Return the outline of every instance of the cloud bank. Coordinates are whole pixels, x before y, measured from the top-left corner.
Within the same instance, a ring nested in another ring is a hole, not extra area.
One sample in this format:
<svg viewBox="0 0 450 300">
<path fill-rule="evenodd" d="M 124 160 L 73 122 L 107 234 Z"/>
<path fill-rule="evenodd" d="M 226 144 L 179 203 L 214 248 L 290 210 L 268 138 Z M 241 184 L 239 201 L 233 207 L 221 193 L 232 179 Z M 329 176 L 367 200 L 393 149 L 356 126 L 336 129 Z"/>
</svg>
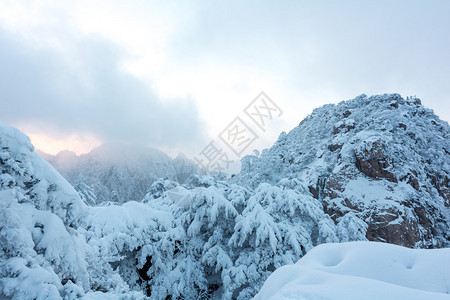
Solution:
<svg viewBox="0 0 450 300">
<path fill-rule="evenodd" d="M 250 1 L 245 3 L 224 1 L 207 2 L 145 1 L 80 1 L 74 3 L 62 1 L 47 1 L 31 2 L 3 1 L 0 5 L 0 119 L 29 132 L 34 131 L 56 139 L 75 134 L 103 141 L 118 140 L 143 142 L 169 151 L 197 153 L 230 122 L 241 113 L 243 108 L 261 91 L 266 92 L 285 112 L 280 122 L 262 135 L 253 147 L 260 148 L 269 146 L 282 130 L 290 130 L 314 108 L 323 104 L 353 98 L 361 93 L 372 94 L 399 92 L 404 96 L 415 95 L 445 120 L 450 120 L 450 103 L 449 98 L 450 66 L 450 20 L 447 15 L 450 8 L 449 1 L 379 1 L 375 2 L 351 1 L 330 2 L 314 1 Z"/>
</svg>

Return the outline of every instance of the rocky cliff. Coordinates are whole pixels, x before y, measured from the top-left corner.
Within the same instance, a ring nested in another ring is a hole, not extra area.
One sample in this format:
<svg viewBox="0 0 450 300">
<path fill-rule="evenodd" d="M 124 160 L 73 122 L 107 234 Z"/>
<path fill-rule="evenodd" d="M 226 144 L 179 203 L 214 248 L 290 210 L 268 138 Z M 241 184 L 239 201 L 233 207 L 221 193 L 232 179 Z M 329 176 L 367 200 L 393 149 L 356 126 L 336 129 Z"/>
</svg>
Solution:
<svg viewBox="0 0 450 300">
<path fill-rule="evenodd" d="M 323 203 L 325 212 L 337 222 L 350 211 L 368 224 L 367 238 L 372 241 L 381 241 L 411 247 L 441 247 L 449 245 L 450 237 L 449 217 L 450 199 L 449 179 L 450 175 L 450 129 L 448 123 L 439 119 L 431 110 L 424 107 L 419 99 L 413 97 L 404 99 L 399 94 L 388 94 L 369 97 L 362 95 L 352 100 L 342 102 L 336 105 L 329 104 L 315 110 L 288 134 L 282 133 L 273 147 L 262 152 L 260 156 L 248 156 L 244 158 L 242 171 L 232 180 L 253 187 L 262 182 L 276 183 L 281 178 L 297 178 L 306 183 L 311 194 Z"/>
</svg>

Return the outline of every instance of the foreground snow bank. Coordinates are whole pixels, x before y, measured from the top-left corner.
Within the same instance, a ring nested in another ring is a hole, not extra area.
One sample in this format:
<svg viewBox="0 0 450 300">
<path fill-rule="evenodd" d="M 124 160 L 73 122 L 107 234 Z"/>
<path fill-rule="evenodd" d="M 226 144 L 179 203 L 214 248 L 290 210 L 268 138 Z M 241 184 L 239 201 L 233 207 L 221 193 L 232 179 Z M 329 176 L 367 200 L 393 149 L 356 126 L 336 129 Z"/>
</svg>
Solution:
<svg viewBox="0 0 450 300">
<path fill-rule="evenodd" d="M 294 265 L 286 265 L 276 270 L 267 280 L 261 290 L 254 299 L 258 300 L 269 299 L 344 299 L 348 300 L 379 299 L 450 299 L 450 248 L 433 250 L 411 249 L 384 243 L 366 242 L 351 242 L 338 244 L 323 244 L 314 248 Z"/>
</svg>

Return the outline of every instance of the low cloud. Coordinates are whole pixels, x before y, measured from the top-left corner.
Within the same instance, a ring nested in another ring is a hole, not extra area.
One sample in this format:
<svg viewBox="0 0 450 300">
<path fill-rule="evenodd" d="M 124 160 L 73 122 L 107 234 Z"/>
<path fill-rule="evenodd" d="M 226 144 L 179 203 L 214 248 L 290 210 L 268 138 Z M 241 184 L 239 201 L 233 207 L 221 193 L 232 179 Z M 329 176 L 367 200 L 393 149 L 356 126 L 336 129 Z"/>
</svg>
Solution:
<svg viewBox="0 0 450 300">
<path fill-rule="evenodd" d="M 28 124 L 53 137 L 60 138 L 69 134 L 93 136 L 105 141 L 117 140 L 146 142 L 164 150 L 198 153 L 209 142 L 204 136 L 215 137 L 261 91 L 266 92 L 284 111 L 281 126 L 266 131 L 255 147 L 269 147 L 282 130 L 290 130 L 315 108 L 324 104 L 353 98 L 360 94 L 400 93 L 404 96 L 415 95 L 421 98 L 424 105 L 433 109 L 443 120 L 450 120 L 449 82 L 450 44 L 446 37 L 450 35 L 450 20 L 446 15 L 450 5 L 448 1 L 419 2 L 415 1 L 341 2 L 226 2 L 174 2 L 138 1 L 128 4 L 118 1 L 93 1 L 62 2 L 50 0 L 22 5 L 18 1 L 0 2 L 0 118 L 7 123 L 21 125 Z"/>
<path fill-rule="evenodd" d="M 204 141 L 203 124 L 192 99 L 160 99 L 149 86 L 121 69 L 120 62 L 125 54 L 120 48 L 102 39 L 82 38 L 72 41 L 76 56 L 71 57 L 71 61 L 57 52 L 46 49 L 35 49 L 29 51 L 26 44 L 21 44 L 9 33 L 0 31 L 0 91 L 1 103 L 0 118 L 5 122 L 12 124 L 22 124 L 29 127 L 33 126 L 35 131 L 45 132 L 56 138 L 78 132 L 85 132 L 92 135 L 103 141 L 118 141 L 146 143 L 163 148 L 173 148 L 182 145 L 187 148 Z"/>
</svg>

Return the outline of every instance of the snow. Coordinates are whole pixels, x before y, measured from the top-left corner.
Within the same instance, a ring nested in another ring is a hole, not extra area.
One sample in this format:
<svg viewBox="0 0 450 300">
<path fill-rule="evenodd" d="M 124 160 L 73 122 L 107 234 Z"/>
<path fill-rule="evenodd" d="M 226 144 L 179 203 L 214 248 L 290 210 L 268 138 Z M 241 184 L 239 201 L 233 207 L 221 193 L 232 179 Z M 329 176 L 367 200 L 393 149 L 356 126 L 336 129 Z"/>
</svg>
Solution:
<svg viewBox="0 0 450 300">
<path fill-rule="evenodd" d="M 368 208 L 371 204 L 376 203 L 378 207 L 385 207 L 394 206 L 401 207 L 400 203 L 403 199 L 407 199 L 413 196 L 415 191 L 410 185 L 403 182 L 397 183 L 385 182 L 381 182 L 365 177 L 358 177 L 347 182 L 345 191 L 342 193 L 342 197 L 350 199 L 354 199 L 360 202 L 363 202 Z"/>
<path fill-rule="evenodd" d="M 294 265 L 286 265 L 276 270 L 267 280 L 259 293 L 255 296 L 254 300 L 277 299 L 321 299 L 325 300 L 342 299 L 350 300 L 379 299 L 415 299 L 420 300 L 433 299 L 450 299 L 450 249 L 411 249 L 389 244 L 373 242 L 350 242 L 338 244 L 323 244 L 316 247 L 309 252 Z"/>
<path fill-rule="evenodd" d="M 391 225 L 407 221 L 417 229 L 423 239 L 410 247 L 441 247 L 448 239 L 448 207 L 444 206 L 445 180 L 449 169 L 444 150 L 450 149 L 448 126 L 428 110 L 393 95 L 369 97 L 362 97 L 336 105 L 328 105 L 316 110 L 299 126 L 288 134 L 283 133 L 272 148 L 244 158 L 242 172 L 230 180 L 219 174 L 212 176 L 186 176 L 197 171 L 184 156 L 177 157 L 173 166 L 166 156 L 159 153 L 128 152 L 126 147 L 98 149 L 84 159 L 85 167 L 64 165 L 74 154 L 61 153 L 62 166 L 71 170 L 76 189 L 35 152 L 28 138 L 17 130 L 0 123 L 0 274 L 0 298 L 25 299 L 143 299 L 148 296 L 152 299 L 182 298 L 251 299 L 272 273 L 257 298 L 281 299 L 303 295 L 308 299 L 325 298 L 363 299 L 370 294 L 382 299 L 403 298 L 441 299 L 448 293 L 448 250 L 411 250 L 384 244 L 366 243 L 329 244 L 338 242 L 365 241 L 376 218 L 388 215 Z M 386 153 L 398 182 L 364 176 L 355 166 L 355 151 L 370 148 L 375 141 L 386 142 Z M 170 174 L 153 182 L 135 181 L 141 176 L 154 175 L 152 167 L 159 172 L 181 174 L 188 178 L 183 185 Z M 136 191 L 142 196 L 134 202 L 123 196 Z M 419 187 L 414 187 L 403 176 L 411 176 L 419 181 Z M 388 109 L 393 100 L 403 104 L 395 111 Z M 342 214 L 331 215 L 332 204 L 341 209 Z M 108 187 L 97 180 L 106 173 Z M 407 129 L 396 129 L 399 121 L 406 123 Z M 325 186 L 334 180 L 335 186 L 325 191 Z M 98 191 L 109 190 L 98 199 Z M 350 118 L 341 118 L 351 110 Z M 289 265 L 301 259 L 297 265 Z"/>
<path fill-rule="evenodd" d="M 0 204 L 0 283 L 0 296 L 15 299 L 78 299 L 91 289 L 103 286 L 114 292 L 114 288 L 126 290 L 126 286 L 121 278 L 116 276 L 91 245 L 86 242 L 86 236 L 82 234 L 89 210 L 72 186 L 52 167 L 36 153 L 28 138 L 19 131 L 0 122 Z"/>
<path fill-rule="evenodd" d="M 0 284 L 1 292 L 16 299 L 33 298 L 42 299 L 65 293 L 68 286 L 62 286 L 61 278 L 70 278 L 78 283 L 80 290 L 89 288 L 89 281 L 86 258 L 86 245 L 83 237 L 74 230 L 65 227 L 61 219 L 51 212 L 38 210 L 28 203 L 22 204 L 15 202 L 13 190 L 0 191 L 0 226 L 1 230 L 0 239 L 3 249 L 0 253 L 0 267 L 2 278 Z"/>
</svg>

